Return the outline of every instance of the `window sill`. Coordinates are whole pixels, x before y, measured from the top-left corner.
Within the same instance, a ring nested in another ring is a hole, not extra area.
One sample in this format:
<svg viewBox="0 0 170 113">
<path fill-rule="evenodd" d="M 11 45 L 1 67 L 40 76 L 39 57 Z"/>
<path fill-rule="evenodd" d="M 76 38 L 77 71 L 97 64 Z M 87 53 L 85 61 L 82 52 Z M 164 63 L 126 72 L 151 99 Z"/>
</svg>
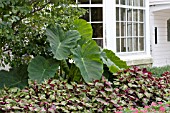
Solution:
<svg viewBox="0 0 170 113">
<path fill-rule="evenodd" d="M 151 66 L 153 62 L 152 57 L 149 55 L 131 55 L 129 56 L 119 56 L 122 60 L 126 61 L 128 66 L 138 65 L 142 65 Z"/>
</svg>

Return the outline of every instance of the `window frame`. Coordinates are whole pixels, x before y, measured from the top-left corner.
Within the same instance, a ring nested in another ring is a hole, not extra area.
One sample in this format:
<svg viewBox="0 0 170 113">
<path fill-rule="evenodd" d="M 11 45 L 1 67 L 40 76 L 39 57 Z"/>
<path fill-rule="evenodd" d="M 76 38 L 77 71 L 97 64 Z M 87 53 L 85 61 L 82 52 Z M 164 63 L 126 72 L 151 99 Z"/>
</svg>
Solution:
<svg viewBox="0 0 170 113">
<path fill-rule="evenodd" d="M 145 42 L 146 38 L 144 30 L 145 28 L 145 21 L 146 9 L 145 4 L 146 3 L 142 3 L 143 6 L 142 7 L 139 3 L 138 5 L 140 6 L 135 6 L 132 2 L 132 0 L 128 0 L 130 1 L 125 1 L 125 2 L 122 6 L 121 1 L 118 1 L 121 3 L 117 4 L 116 5 L 116 12 L 117 14 L 118 13 L 119 18 L 116 13 L 116 17 L 116 27 L 120 28 L 118 29 L 120 30 L 116 29 L 116 33 L 120 34 L 118 35 L 116 35 L 116 41 L 120 43 L 116 45 L 117 50 L 115 51 L 118 53 L 129 53 L 144 52 L 145 50 Z M 123 23 L 124 28 L 123 32 L 124 32 L 122 36 L 122 25 Z M 136 32 L 138 33 L 135 33 L 134 28 L 136 25 Z M 123 19 L 122 17 L 122 10 L 124 14 Z M 142 11 L 142 20 L 140 20 L 141 14 Z M 126 2 L 128 3 L 131 5 L 126 5 Z M 135 17 L 135 13 L 137 13 L 136 18 Z M 139 45 L 143 44 L 142 45 L 142 46 Z M 139 31 L 142 30 L 141 32 Z M 143 1 L 145 2 L 145 0 Z M 142 24 L 142 28 L 141 26 Z M 142 36 L 141 34 L 142 32 Z M 121 45 L 123 44 L 123 46 Z M 129 15 L 131 16 L 128 16 Z M 123 43 L 122 42 L 123 40 Z M 141 42 L 142 41 L 144 42 Z"/>
<path fill-rule="evenodd" d="M 150 41 L 150 22 L 149 13 L 150 15 L 149 6 L 149 1 L 147 0 L 145 0 L 145 16 L 144 20 L 145 26 L 144 25 L 145 40 L 144 51 L 142 52 L 135 52 L 121 53 L 117 53 L 116 50 L 116 23 L 116 5 L 115 0 L 103 0 L 103 4 L 82 4 L 78 4 L 79 7 L 101 7 L 103 5 L 103 48 L 106 48 L 113 51 L 114 52 L 119 56 L 128 56 L 130 57 L 132 55 L 143 55 L 150 56 L 151 51 L 150 48 L 151 48 Z M 92 5 L 94 6 L 91 6 Z"/>
</svg>

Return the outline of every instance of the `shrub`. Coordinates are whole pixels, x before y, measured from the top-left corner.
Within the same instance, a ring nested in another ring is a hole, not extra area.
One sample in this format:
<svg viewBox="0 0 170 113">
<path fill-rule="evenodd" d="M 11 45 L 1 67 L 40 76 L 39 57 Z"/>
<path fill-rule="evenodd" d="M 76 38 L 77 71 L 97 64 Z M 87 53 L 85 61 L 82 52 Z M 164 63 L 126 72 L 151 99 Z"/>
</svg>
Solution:
<svg viewBox="0 0 170 113">
<path fill-rule="evenodd" d="M 48 25 L 57 23 L 59 24 L 66 30 L 70 29 L 73 25 L 74 20 L 75 20 L 82 16 L 86 12 L 84 9 L 76 7 L 71 7 L 73 6 L 69 4 L 73 4 L 72 0 L 0 0 L 0 55 L 0 66 L 4 66 L 4 65 L 8 64 L 13 67 L 17 67 L 22 64 L 27 64 L 30 60 L 32 55 L 35 56 L 40 55 L 46 57 L 47 57 L 51 56 L 51 52 L 49 50 L 49 45 L 47 41 L 46 42 L 45 29 Z M 11 54 L 13 55 L 8 55 Z"/>
</svg>

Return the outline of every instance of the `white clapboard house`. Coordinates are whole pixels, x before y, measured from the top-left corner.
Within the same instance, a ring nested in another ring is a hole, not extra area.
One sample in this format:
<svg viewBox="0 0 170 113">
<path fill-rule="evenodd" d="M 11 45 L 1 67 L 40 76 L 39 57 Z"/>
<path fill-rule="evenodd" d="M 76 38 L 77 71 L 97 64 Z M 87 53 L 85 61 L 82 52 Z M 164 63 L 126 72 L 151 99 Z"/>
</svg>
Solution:
<svg viewBox="0 0 170 113">
<path fill-rule="evenodd" d="M 170 65 L 170 0 L 75 0 L 75 2 L 79 4 L 78 6 L 83 8 L 88 9 L 88 14 L 87 12 L 85 16 L 81 17 L 85 19 L 90 23 L 91 23 L 94 31 L 93 34 L 93 39 L 97 41 L 98 44 L 105 48 L 109 49 L 113 51 L 123 60 L 127 61 L 128 65 L 146 65 L 159 66 Z"/>
</svg>

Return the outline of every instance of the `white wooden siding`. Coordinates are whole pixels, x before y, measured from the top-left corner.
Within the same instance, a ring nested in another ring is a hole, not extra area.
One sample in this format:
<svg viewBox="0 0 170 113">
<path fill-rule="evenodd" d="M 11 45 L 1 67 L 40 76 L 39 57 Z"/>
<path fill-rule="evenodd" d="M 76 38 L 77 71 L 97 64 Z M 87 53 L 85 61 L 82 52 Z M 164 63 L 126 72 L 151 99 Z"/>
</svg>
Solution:
<svg viewBox="0 0 170 113">
<path fill-rule="evenodd" d="M 170 42 L 167 41 L 167 20 L 170 19 L 170 10 L 161 10 L 163 11 L 153 12 L 153 13 L 150 18 L 153 19 L 150 21 L 154 21 L 152 26 L 151 33 L 152 49 L 153 65 L 154 66 L 159 66 L 170 65 Z M 155 35 L 154 28 L 157 27 L 157 44 L 155 44 Z"/>
</svg>

